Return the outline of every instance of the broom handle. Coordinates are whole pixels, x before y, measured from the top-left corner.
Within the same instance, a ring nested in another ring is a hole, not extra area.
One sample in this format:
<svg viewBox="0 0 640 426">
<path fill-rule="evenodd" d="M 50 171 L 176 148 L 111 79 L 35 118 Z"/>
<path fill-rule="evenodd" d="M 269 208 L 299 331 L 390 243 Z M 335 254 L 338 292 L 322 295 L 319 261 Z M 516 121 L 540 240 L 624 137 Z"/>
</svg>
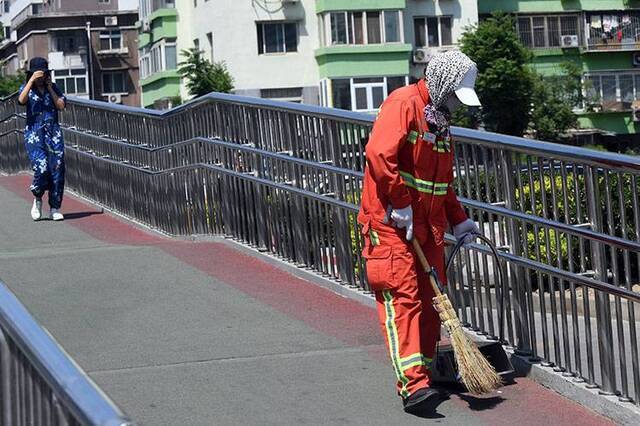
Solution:
<svg viewBox="0 0 640 426">
<path fill-rule="evenodd" d="M 412 244 L 414 249 L 425 272 L 428 274 L 435 296 L 441 296 L 442 294 L 437 283 L 433 274 L 431 275 L 432 269 L 424 254 L 424 253 L 419 243 L 416 238 L 412 238 Z"/>
</svg>

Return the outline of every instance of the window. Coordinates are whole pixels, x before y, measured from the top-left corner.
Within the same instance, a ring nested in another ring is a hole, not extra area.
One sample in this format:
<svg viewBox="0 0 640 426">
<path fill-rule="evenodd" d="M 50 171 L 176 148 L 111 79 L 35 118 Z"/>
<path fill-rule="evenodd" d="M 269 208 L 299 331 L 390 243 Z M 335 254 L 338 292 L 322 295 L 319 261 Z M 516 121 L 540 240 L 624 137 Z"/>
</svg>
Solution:
<svg viewBox="0 0 640 426">
<path fill-rule="evenodd" d="M 258 54 L 297 52 L 297 24 L 289 22 L 279 22 L 277 23 L 257 23 L 258 45 Z"/>
<path fill-rule="evenodd" d="M 452 17 L 446 16 L 442 16 L 438 17 L 419 17 L 414 19 L 414 25 L 415 45 L 418 47 L 436 47 L 452 45 Z"/>
<path fill-rule="evenodd" d="M 547 16 L 541 15 L 533 16 L 519 16 L 517 20 L 517 29 L 521 42 L 526 46 L 532 48 L 561 47 L 568 47 L 572 44 L 563 44 L 562 40 L 563 36 L 578 36 L 578 44 L 580 41 L 580 34 L 578 22 L 578 17 L 575 15 L 551 15 Z"/>
<path fill-rule="evenodd" d="M 122 46 L 122 36 L 120 30 L 111 30 L 107 31 L 100 31 L 100 50 L 119 50 Z"/>
<path fill-rule="evenodd" d="M 68 53 L 80 53 L 80 50 L 86 49 L 87 41 L 86 32 L 66 31 L 57 31 L 51 33 L 50 40 L 50 47 L 51 51 L 54 51 Z"/>
<path fill-rule="evenodd" d="M 10 0 L 4 0 L 3 3 L 3 7 L 4 13 L 9 13 L 10 11 Z"/>
<path fill-rule="evenodd" d="M 214 62 L 213 40 L 213 36 L 211 32 L 210 32 L 206 34 L 210 52 L 210 61 L 213 62 Z"/>
<path fill-rule="evenodd" d="M 402 42 L 402 23 L 400 11 L 355 11 L 353 12 L 333 12 L 326 15 L 320 19 L 320 23 L 324 30 L 321 38 L 326 45 L 353 44 L 374 44 Z M 330 37 L 324 35 L 325 31 Z"/>
<path fill-rule="evenodd" d="M 110 0 L 98 0 L 98 3 L 101 4 L 109 4 L 110 2 Z"/>
<path fill-rule="evenodd" d="M 288 88 L 266 89 L 261 89 L 261 97 L 263 98 L 300 103 L 302 102 L 302 87 L 295 87 L 293 88 Z"/>
<path fill-rule="evenodd" d="M 200 51 L 200 49 L 199 38 L 198 40 L 197 38 L 193 40 L 193 44 L 195 49 L 198 51 Z"/>
<path fill-rule="evenodd" d="M 87 87 L 87 73 L 86 69 L 66 69 L 62 70 L 52 70 L 52 78 L 64 93 L 72 95 L 84 95 L 88 94 Z"/>
<path fill-rule="evenodd" d="M 640 72 L 620 72 L 612 73 L 591 74 L 584 76 L 584 84 L 585 102 L 589 105 L 600 105 L 602 109 L 612 111 L 629 110 L 634 100 L 640 100 Z"/>
<path fill-rule="evenodd" d="M 155 73 L 167 70 L 172 70 L 177 68 L 177 53 L 175 41 L 162 41 L 150 47 L 143 48 L 140 57 L 140 78 L 142 79 L 146 78 Z"/>
<path fill-rule="evenodd" d="M 154 12 L 159 9 L 164 8 L 175 8 L 175 0 L 139 0 L 139 9 L 140 21 L 146 18 Z"/>
<path fill-rule="evenodd" d="M 337 79 L 331 80 L 333 103 L 333 107 L 343 109 L 358 111 L 371 112 L 375 111 L 379 108 L 386 97 L 394 90 L 407 84 L 407 77 L 403 76 L 395 76 L 393 77 L 376 77 L 341 79 Z"/>
<path fill-rule="evenodd" d="M 102 74 L 102 94 L 122 93 L 126 93 L 125 84 L 125 77 L 124 72 L 106 72 Z"/>
</svg>

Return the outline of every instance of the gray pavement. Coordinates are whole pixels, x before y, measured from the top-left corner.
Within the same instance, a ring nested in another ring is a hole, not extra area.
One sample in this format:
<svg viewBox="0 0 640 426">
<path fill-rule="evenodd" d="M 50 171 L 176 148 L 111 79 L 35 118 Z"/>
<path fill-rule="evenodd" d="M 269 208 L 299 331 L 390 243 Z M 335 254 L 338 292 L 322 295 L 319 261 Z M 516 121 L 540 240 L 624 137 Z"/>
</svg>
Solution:
<svg viewBox="0 0 640 426">
<path fill-rule="evenodd" d="M 114 401 L 140 425 L 324 424 L 364 424 L 370 425 L 438 423 L 443 424 L 544 424 L 546 415 L 556 421 L 549 424 L 570 424 L 577 414 L 586 420 L 581 424 L 607 424 L 605 419 L 525 379 L 484 400 L 456 394 L 442 404 L 436 419 L 422 419 L 404 414 L 393 387 L 393 372 L 383 355 L 382 338 L 372 332 L 378 329 L 368 324 L 357 339 L 346 339 L 341 331 L 329 332 L 306 319 L 310 314 L 348 316 L 349 309 L 331 312 L 332 306 L 346 306 L 356 312 L 365 307 L 307 283 L 300 284 L 300 291 L 324 292 L 321 308 L 308 299 L 309 306 L 290 311 L 270 299 L 269 289 L 259 290 L 262 280 L 299 280 L 265 263 L 253 265 L 229 262 L 215 269 L 200 267 L 189 256 L 234 258 L 233 248 L 223 245 L 176 242 L 157 235 L 126 244 L 111 242 L 105 235 L 123 229 L 122 221 L 107 214 L 96 214 L 96 208 L 68 197 L 64 209 L 76 212 L 76 218 L 60 223 L 30 221 L 28 199 L 3 185 L 0 176 L 0 277 L 60 344 Z M 239 269 L 255 268 L 254 281 L 244 284 L 233 278 Z M 548 407 L 550 400 L 556 408 L 548 414 L 533 416 L 538 407 Z M 126 224 L 132 235 L 142 231 Z M 370 309 L 370 323 L 375 324 L 375 312 Z"/>
</svg>

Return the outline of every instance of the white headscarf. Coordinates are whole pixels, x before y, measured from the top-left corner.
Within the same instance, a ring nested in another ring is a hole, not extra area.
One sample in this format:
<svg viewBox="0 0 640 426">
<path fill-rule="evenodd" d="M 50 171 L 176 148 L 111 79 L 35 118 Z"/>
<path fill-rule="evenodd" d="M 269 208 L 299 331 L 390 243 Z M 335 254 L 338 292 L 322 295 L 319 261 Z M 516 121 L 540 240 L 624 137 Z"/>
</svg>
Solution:
<svg viewBox="0 0 640 426">
<path fill-rule="evenodd" d="M 429 62 L 426 71 L 426 79 L 431 101 L 437 109 L 446 101 L 447 97 L 457 89 L 466 74 L 475 63 L 465 54 L 457 50 L 452 50 L 435 55 Z"/>
<path fill-rule="evenodd" d="M 443 127 L 448 126 L 448 118 L 439 110 L 447 100 L 448 96 L 456 90 L 462 81 L 465 75 L 475 64 L 468 56 L 457 50 L 453 50 L 437 54 L 429 61 L 426 69 L 425 76 L 430 98 L 430 102 L 425 109 L 425 116 L 428 122 L 439 127 Z"/>
</svg>

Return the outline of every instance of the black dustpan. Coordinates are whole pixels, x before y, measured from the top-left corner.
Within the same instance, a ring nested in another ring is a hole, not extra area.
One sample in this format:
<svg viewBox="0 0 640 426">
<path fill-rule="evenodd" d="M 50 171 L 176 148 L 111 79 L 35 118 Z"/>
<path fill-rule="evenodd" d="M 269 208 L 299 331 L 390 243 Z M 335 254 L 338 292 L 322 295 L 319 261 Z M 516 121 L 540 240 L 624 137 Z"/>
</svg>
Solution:
<svg viewBox="0 0 640 426">
<path fill-rule="evenodd" d="M 451 345 L 447 344 L 439 346 L 434 360 L 431 367 L 432 376 L 431 378 L 434 383 L 447 384 L 461 384 L 456 366 L 454 353 Z M 502 346 L 499 342 L 485 341 L 487 342 L 476 342 L 479 349 L 500 376 L 505 376 L 514 373 L 515 370 Z"/>
</svg>

